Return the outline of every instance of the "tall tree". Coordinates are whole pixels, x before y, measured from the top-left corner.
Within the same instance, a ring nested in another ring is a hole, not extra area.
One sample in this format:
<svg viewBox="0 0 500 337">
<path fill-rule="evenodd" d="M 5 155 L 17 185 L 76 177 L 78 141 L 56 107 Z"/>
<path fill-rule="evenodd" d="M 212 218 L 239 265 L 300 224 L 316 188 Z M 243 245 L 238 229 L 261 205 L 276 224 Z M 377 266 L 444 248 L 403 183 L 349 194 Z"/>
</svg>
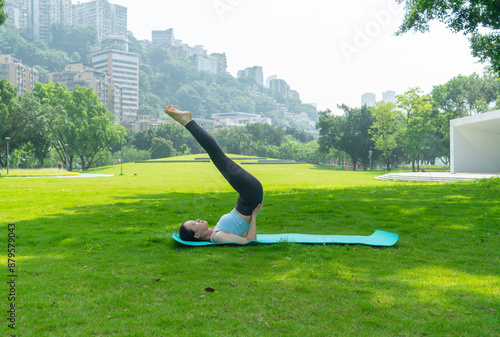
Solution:
<svg viewBox="0 0 500 337">
<path fill-rule="evenodd" d="M 369 165 L 369 151 L 373 144 L 369 131 L 372 125 L 373 120 L 369 110 L 366 105 L 361 108 L 351 108 L 345 105 L 339 106 L 345 113 L 340 116 L 331 115 L 329 110 L 320 113 L 319 121 L 317 127 L 320 131 L 320 137 L 319 141 L 321 150 L 326 153 L 332 148 L 343 151 L 350 156 L 353 167 L 360 161 L 366 171 Z"/>
<path fill-rule="evenodd" d="M 93 52 L 99 50 L 101 47 L 98 41 L 97 32 L 96 28 L 92 26 L 80 25 L 65 25 L 61 23 L 56 23 L 51 26 L 51 31 L 52 39 L 49 46 L 52 48 L 61 50 L 67 53 L 67 55 L 71 55 L 72 59 L 77 55 L 81 58 L 83 56 L 88 56 Z M 79 60 L 84 63 L 90 65 L 91 61 L 89 58 Z"/>
<path fill-rule="evenodd" d="M 402 118 L 403 124 L 402 139 L 403 137 L 405 151 L 412 163 L 412 170 L 415 171 L 415 162 L 419 163 L 419 157 L 423 149 L 424 142 L 430 132 L 430 115 L 432 111 L 432 106 L 430 98 L 427 96 L 422 96 L 420 88 L 413 88 L 402 94 L 397 97 L 397 107 L 400 111 Z"/>
<path fill-rule="evenodd" d="M 152 160 L 153 159 L 164 158 L 171 157 L 177 155 L 177 153 L 174 148 L 173 146 L 173 142 L 160 137 L 155 137 L 152 141 L 152 145 L 149 151 Z"/>
<path fill-rule="evenodd" d="M 38 83 L 33 91 L 34 95 L 43 103 L 53 107 L 49 122 L 51 139 L 56 141 L 54 146 L 60 157 L 68 161 L 70 170 L 76 157 L 80 160 L 83 169 L 87 169 L 93 164 L 99 161 L 104 152 L 113 144 L 119 141 L 118 129 L 123 128 L 112 124 L 114 117 L 112 113 L 106 109 L 92 89 L 77 86 L 72 92 L 60 84 L 51 83 L 47 84 Z"/>
<path fill-rule="evenodd" d="M 481 77 L 475 73 L 469 76 L 464 76 L 460 75 L 453 78 L 445 84 L 439 85 L 434 87 L 431 93 L 432 98 L 439 109 L 448 113 L 452 113 L 454 118 L 457 118 L 484 112 L 494 108 L 496 101 L 500 95 L 500 82 L 496 74 L 486 73 Z"/>
<path fill-rule="evenodd" d="M 5 5 L 5 0 L 0 0 L 0 26 L 4 24 L 7 18 L 7 14 L 5 13 L 3 9 Z"/>
<path fill-rule="evenodd" d="M 399 136 L 401 123 L 400 120 L 400 114 L 396 109 L 394 104 L 381 101 L 377 103 L 371 110 L 374 117 L 375 121 L 371 128 L 370 132 L 376 148 L 380 151 L 386 166 L 386 170 L 390 171 L 392 160 L 392 153 L 398 146 L 397 140 Z"/>
<path fill-rule="evenodd" d="M 468 35 L 473 55 L 477 57 L 483 62 L 489 61 L 496 73 L 500 74 L 500 6 L 498 0 L 442 0 L 438 1 L 420 0 L 397 0 L 398 3 L 405 3 L 405 16 L 397 34 L 402 34 L 411 30 L 423 32 L 429 31 L 429 21 L 434 20 L 438 20 L 446 24 L 450 30 L 457 33 L 461 32 Z"/>
<path fill-rule="evenodd" d="M 50 116 L 50 107 L 41 104 L 35 96 L 30 92 L 26 91 L 23 96 L 17 96 L 17 88 L 9 84 L 5 79 L 0 79 L 0 138 L 0 159 L 4 158 L 6 153 L 4 149 L 7 144 L 3 141 L 6 137 L 10 137 L 9 148 L 11 153 L 17 149 L 23 149 L 36 155 L 36 158 L 41 164 L 47 156 L 49 144 L 47 139 L 48 131 L 48 116 Z M 0 163 L 4 165 L 3 159 Z"/>
<path fill-rule="evenodd" d="M 4 140 L 7 136 L 12 139 L 12 143 L 9 148 L 13 149 L 21 144 L 18 139 L 14 141 L 16 137 L 15 133 L 21 133 L 13 126 L 14 120 L 12 113 L 12 110 L 16 103 L 18 97 L 17 94 L 17 88 L 11 85 L 5 77 L 0 80 L 0 151 L 0 159 L 6 156 L 6 149 L 7 145 Z M 1 159 L 0 163 L 3 167 L 5 165 Z"/>
</svg>

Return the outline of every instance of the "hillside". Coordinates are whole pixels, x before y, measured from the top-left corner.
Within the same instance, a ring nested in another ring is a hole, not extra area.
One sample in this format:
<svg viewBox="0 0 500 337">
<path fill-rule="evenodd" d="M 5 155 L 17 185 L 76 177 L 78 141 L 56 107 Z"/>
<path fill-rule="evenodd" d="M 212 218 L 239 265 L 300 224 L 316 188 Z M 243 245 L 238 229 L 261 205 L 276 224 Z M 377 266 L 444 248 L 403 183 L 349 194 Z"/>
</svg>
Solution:
<svg viewBox="0 0 500 337">
<path fill-rule="evenodd" d="M 213 113 L 236 112 L 256 113 L 272 119 L 274 125 L 310 130 L 314 128 L 306 122 L 298 121 L 298 115 L 305 112 L 312 121 L 317 121 L 317 113 L 315 108 L 298 100 L 286 99 L 249 79 L 236 79 L 230 74 L 215 74 L 198 71 L 187 59 L 173 60 L 163 49 L 156 49 L 149 53 L 143 51 L 138 40 L 129 33 L 129 51 L 140 54 L 140 67 L 139 86 L 140 103 L 139 114 L 159 115 L 167 102 L 193 112 L 194 117 L 209 118 Z M 53 41 L 49 43 L 42 41 L 30 41 L 19 35 L 15 27 L 6 25 L 0 28 L 0 53 L 12 55 L 28 66 L 38 70 L 41 83 L 48 83 L 49 73 L 62 71 L 67 64 L 78 62 L 91 66 L 91 54 L 101 49 L 95 28 L 88 26 L 52 26 Z M 287 110 L 290 114 L 282 112 Z"/>
</svg>

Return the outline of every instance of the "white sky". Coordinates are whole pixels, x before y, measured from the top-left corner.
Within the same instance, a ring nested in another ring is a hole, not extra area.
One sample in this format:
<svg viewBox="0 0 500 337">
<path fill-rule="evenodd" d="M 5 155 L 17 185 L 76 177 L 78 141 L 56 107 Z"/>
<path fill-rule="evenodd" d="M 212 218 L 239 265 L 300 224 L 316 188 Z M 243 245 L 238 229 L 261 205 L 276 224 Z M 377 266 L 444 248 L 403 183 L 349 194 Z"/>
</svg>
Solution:
<svg viewBox="0 0 500 337">
<path fill-rule="evenodd" d="M 111 0 L 112 3 L 128 7 L 128 28 L 137 39 L 151 39 L 151 31 L 173 28 L 175 37 L 190 45 L 203 44 L 208 52 L 226 52 L 229 72 L 235 77 L 238 70 L 256 65 L 263 66 L 264 79 L 274 74 L 287 81 L 291 88 L 298 91 L 303 102 L 316 102 L 320 110 L 329 109 L 337 111 L 336 105 L 344 103 L 352 107 L 360 106 L 361 95 L 366 92 L 375 92 L 377 100 L 381 100 L 383 91 L 394 90 L 400 94 L 412 87 L 419 87 L 428 94 L 434 85 L 443 84 L 458 74 L 469 75 L 475 72 L 482 74 L 484 66 L 471 56 L 467 38 L 460 34 L 453 34 L 440 23 L 433 24 L 429 33 L 410 33 L 397 37 L 393 35 L 402 21 L 403 9 L 392 0 L 364 0 L 338 1 L 316 0 L 302 1 L 292 0 Z"/>
</svg>

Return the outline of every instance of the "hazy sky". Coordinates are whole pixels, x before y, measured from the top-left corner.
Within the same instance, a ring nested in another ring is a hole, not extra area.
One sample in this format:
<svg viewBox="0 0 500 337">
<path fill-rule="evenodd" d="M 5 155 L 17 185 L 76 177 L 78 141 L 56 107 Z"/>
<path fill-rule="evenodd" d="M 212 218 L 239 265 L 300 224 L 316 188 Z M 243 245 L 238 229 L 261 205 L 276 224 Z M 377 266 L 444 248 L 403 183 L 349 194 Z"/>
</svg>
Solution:
<svg viewBox="0 0 500 337">
<path fill-rule="evenodd" d="M 395 90 L 398 95 L 416 85 L 428 94 L 434 85 L 442 84 L 459 74 L 468 75 L 474 72 L 482 74 L 484 66 L 471 56 L 467 39 L 462 34 L 452 34 L 440 23 L 433 24 L 429 33 L 408 33 L 402 36 L 393 36 L 403 18 L 403 9 L 392 0 L 362 0 L 340 1 L 312 0 L 307 1 L 287 0 L 112 0 L 110 2 L 128 7 L 128 28 L 136 38 L 151 40 L 151 31 L 173 28 L 175 37 L 190 45 L 203 44 L 208 52 L 226 52 L 229 72 L 235 77 L 238 70 L 256 65 L 263 66 L 264 79 L 275 74 L 299 92 L 303 103 L 316 102 L 320 110 L 329 109 L 336 111 L 336 106 L 343 103 L 353 107 L 360 106 L 360 96 L 366 92 L 373 92 L 380 101 L 384 90 Z"/>
</svg>

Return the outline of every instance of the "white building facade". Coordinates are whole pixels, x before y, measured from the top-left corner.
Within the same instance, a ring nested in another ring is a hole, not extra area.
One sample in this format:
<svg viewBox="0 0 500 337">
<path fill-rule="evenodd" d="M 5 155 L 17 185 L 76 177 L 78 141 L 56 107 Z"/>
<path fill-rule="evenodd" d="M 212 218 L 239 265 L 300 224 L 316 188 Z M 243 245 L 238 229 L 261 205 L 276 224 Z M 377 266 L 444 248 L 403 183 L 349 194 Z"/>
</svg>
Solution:
<svg viewBox="0 0 500 337">
<path fill-rule="evenodd" d="M 215 129 L 227 128 L 240 126 L 244 126 L 250 124 L 265 124 L 272 125 L 271 118 L 262 117 L 260 114 L 254 114 L 239 112 L 234 112 L 232 113 L 224 113 L 214 114 L 211 116 L 215 121 Z"/>
<path fill-rule="evenodd" d="M 451 173 L 500 173 L 500 110 L 496 110 L 476 115 L 455 119 L 450 121 L 450 169 Z"/>
</svg>

